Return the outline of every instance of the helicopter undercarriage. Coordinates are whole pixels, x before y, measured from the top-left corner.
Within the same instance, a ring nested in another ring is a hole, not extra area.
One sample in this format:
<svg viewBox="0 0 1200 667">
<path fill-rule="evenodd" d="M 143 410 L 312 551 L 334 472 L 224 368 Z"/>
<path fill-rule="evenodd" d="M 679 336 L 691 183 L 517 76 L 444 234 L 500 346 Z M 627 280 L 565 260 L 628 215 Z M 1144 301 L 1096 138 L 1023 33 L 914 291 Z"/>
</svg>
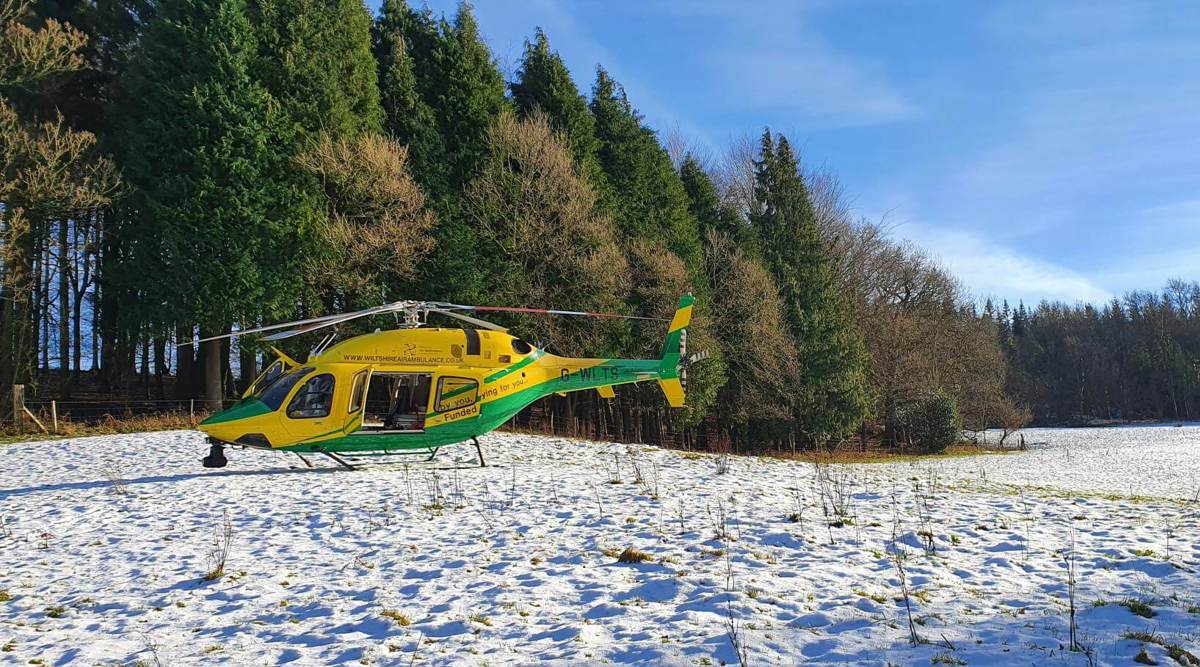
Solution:
<svg viewBox="0 0 1200 667">
<path fill-rule="evenodd" d="M 374 465 L 382 465 L 400 462 L 404 457 L 419 456 L 426 456 L 425 462 L 433 461 L 442 447 L 440 445 L 427 448 L 408 451 L 384 450 L 373 452 L 338 453 L 317 448 L 310 452 L 324 455 L 346 469 L 357 470 Z M 210 453 L 201 459 L 204 468 L 223 468 L 229 463 L 224 451 L 226 443 L 210 438 Z M 470 439 L 477 452 L 479 467 L 486 467 L 486 463 L 478 437 L 474 436 Z M 313 463 L 300 452 L 291 452 L 303 461 L 306 468 L 314 468 Z M 251 447 L 270 450 L 270 447 L 256 447 L 252 445 L 238 444 L 242 448 Z"/>
</svg>

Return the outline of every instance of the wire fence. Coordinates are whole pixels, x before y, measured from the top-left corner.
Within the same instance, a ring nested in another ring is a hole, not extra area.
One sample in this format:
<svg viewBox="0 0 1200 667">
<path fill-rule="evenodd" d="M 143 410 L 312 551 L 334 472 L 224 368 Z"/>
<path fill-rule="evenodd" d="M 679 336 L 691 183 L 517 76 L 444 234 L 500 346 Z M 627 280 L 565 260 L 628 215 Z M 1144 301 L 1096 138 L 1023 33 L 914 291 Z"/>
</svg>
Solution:
<svg viewBox="0 0 1200 667">
<path fill-rule="evenodd" d="M 168 414 L 188 415 L 193 418 L 206 416 L 210 411 L 207 402 L 201 399 L 155 399 L 122 398 L 118 399 L 106 399 L 24 400 L 24 406 L 44 423 L 51 421 L 65 421 L 88 425 L 115 420 L 123 420 L 139 417 L 150 417 Z M 237 401 L 233 399 L 224 399 L 222 407 L 227 407 Z"/>
</svg>

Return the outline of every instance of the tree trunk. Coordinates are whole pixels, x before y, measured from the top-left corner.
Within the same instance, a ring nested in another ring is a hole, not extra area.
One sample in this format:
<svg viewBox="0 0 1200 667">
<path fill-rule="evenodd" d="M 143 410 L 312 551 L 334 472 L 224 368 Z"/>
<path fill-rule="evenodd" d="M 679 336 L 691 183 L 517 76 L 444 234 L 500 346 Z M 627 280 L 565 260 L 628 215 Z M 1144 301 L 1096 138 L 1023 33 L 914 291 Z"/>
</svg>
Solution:
<svg viewBox="0 0 1200 667">
<path fill-rule="evenodd" d="M 191 326 L 176 326 L 176 355 L 177 359 L 176 382 L 174 395 L 176 399 L 187 399 L 195 396 L 196 383 L 195 379 L 196 369 L 195 346 L 191 343 L 193 336 L 193 330 Z"/>
<path fill-rule="evenodd" d="M 223 341 L 219 339 L 207 341 L 201 344 L 204 364 L 204 396 L 208 409 L 214 412 L 221 410 L 223 397 L 222 388 L 222 373 L 224 365 L 222 361 Z M 213 334 L 202 329 L 202 338 Z"/>
<path fill-rule="evenodd" d="M 140 374 L 141 393 L 143 398 L 149 398 L 150 394 L 150 342 L 148 337 L 143 336 L 141 343 L 141 361 Z"/>
<path fill-rule="evenodd" d="M 166 341 L 164 336 L 160 335 L 153 340 L 155 398 L 160 399 L 165 399 L 165 391 L 164 380 L 167 373 L 167 369 L 168 363 L 166 357 Z"/>
<path fill-rule="evenodd" d="M 253 350 L 247 345 L 239 344 L 240 375 L 239 390 L 239 394 L 247 389 L 253 381 L 257 375 L 257 370 L 256 357 Z"/>
<path fill-rule="evenodd" d="M 69 375 L 70 367 L 71 336 L 70 327 L 71 318 L 70 297 L 72 291 L 70 281 L 71 272 L 69 264 L 71 257 L 69 238 L 70 223 L 67 218 L 63 218 L 58 221 L 59 226 L 58 233 L 58 275 L 59 347 L 59 362 L 64 386 Z"/>
<path fill-rule="evenodd" d="M 117 284 L 117 269 L 121 261 L 120 245 L 113 229 L 116 225 L 109 225 L 101 245 L 102 252 L 98 262 L 99 317 L 98 326 L 100 345 L 100 364 L 102 384 L 105 390 L 110 391 L 120 384 L 123 371 L 123 357 L 120 350 L 118 329 L 119 307 L 121 291 Z M 117 217 L 110 210 L 109 215 L 113 218 Z"/>
</svg>

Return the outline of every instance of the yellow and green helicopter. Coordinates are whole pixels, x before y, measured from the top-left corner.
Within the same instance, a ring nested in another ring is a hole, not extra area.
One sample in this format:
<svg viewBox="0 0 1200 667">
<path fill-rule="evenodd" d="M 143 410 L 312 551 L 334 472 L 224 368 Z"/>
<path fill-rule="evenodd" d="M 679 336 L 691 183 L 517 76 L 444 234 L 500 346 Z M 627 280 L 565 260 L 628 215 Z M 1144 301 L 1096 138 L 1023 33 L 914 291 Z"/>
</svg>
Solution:
<svg viewBox="0 0 1200 667">
<path fill-rule="evenodd" d="M 707 355 L 686 356 L 686 335 L 695 298 L 685 294 L 669 324 L 660 359 L 643 360 L 559 357 L 508 333 L 507 329 L 466 313 L 505 312 L 650 320 L 658 319 L 590 312 L 460 305 L 440 302 L 400 301 L 360 311 L 244 330 L 229 336 L 274 332 L 262 338 L 271 342 L 374 315 L 397 314 L 398 328 L 361 335 L 334 344 L 336 332 L 325 336 L 302 365 L 276 350 L 277 356 L 234 405 L 203 420 L 199 426 L 212 446 L 202 465 L 222 468 L 228 463 L 223 449 L 228 445 L 293 452 L 311 467 L 304 453 L 322 454 L 349 468 L 396 454 L 427 454 L 431 460 L 443 446 L 472 440 L 481 466 L 485 464 L 478 437 L 499 427 L 522 409 L 543 396 L 594 389 L 604 398 L 614 398 L 613 386 L 655 379 L 672 407 L 683 407 L 686 367 Z M 430 312 L 462 320 L 470 327 L 436 328 L 424 326 Z"/>
</svg>

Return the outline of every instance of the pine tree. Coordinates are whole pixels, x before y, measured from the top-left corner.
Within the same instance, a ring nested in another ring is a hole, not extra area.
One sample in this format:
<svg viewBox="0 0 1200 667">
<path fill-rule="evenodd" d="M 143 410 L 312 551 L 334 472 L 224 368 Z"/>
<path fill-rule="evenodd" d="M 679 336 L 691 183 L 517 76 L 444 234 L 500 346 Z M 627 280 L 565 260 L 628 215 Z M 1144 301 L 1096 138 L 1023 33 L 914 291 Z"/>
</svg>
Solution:
<svg viewBox="0 0 1200 667">
<path fill-rule="evenodd" d="M 516 81 L 511 84 L 512 99 L 519 113 L 525 117 L 540 109 L 556 129 L 564 134 L 576 161 L 590 180 L 599 186 L 603 177 L 597 158 L 599 143 L 596 137 L 595 122 L 585 97 L 580 93 L 560 55 L 550 49 L 548 38 L 539 26 L 532 42 L 526 39 L 524 54 Z"/>
<path fill-rule="evenodd" d="M 226 331 L 232 322 L 280 316 L 295 302 L 296 280 L 305 238 L 313 222 L 313 205 L 307 193 L 295 186 L 287 147 L 295 141 L 291 124 L 253 74 L 257 50 L 244 0 L 164 0 L 142 39 L 130 77 L 129 92 L 118 112 L 123 116 L 120 167 L 134 190 L 128 210 L 131 219 L 122 231 L 129 249 L 121 283 L 138 291 L 142 322 L 200 324 L 204 332 Z M 213 402 L 221 400 L 221 346 L 219 342 L 206 347 L 206 397 Z"/>
<path fill-rule="evenodd" d="M 427 298 L 477 300 L 486 296 L 489 277 L 477 233 L 463 208 L 462 195 L 469 181 L 476 175 L 489 154 L 487 133 L 503 111 L 509 108 L 504 80 L 481 37 L 470 6 L 463 2 L 452 24 L 442 19 L 434 31 L 428 17 L 397 11 L 403 19 L 400 25 L 412 55 L 417 89 L 433 114 L 444 149 L 444 174 L 438 174 L 435 180 L 425 180 L 430 174 L 417 172 L 418 181 L 430 197 L 440 219 L 434 233 L 436 241 L 433 253 L 422 265 L 418 291 Z"/>
<path fill-rule="evenodd" d="M 698 407 L 706 407 L 715 397 L 717 389 L 724 383 L 724 368 L 711 329 L 708 297 L 710 292 L 703 266 L 704 254 L 697 220 L 690 212 L 687 192 L 667 152 L 659 143 L 654 131 L 642 125 L 640 116 L 631 105 L 624 91 L 602 68 L 598 69 L 590 107 L 596 120 L 596 133 L 599 143 L 598 159 L 605 176 L 606 210 L 611 211 L 630 258 L 636 280 L 640 276 L 644 287 L 633 291 L 630 303 L 639 315 L 662 316 L 663 307 L 669 310 L 676 295 L 667 297 L 665 292 L 689 289 L 699 299 L 690 336 L 714 355 L 708 368 L 691 373 L 688 390 Z M 650 350 L 657 343 L 661 333 L 638 328 L 634 349 Z M 685 281 L 673 280 L 664 270 L 676 263 L 683 268 Z M 695 422 L 701 416 L 696 410 L 684 415 L 685 422 Z M 645 261 L 651 254 L 659 256 L 656 262 Z M 703 345 L 704 340 L 714 341 L 712 345 Z"/>
<path fill-rule="evenodd" d="M 821 240 L 812 203 L 798 168 L 797 160 L 786 138 L 781 136 L 777 143 L 768 130 L 763 135 L 757 171 L 753 225 L 758 232 L 764 260 L 778 284 L 786 306 L 787 320 L 798 346 L 800 375 L 792 414 L 801 433 L 812 439 L 836 437 L 849 431 L 862 421 L 866 410 L 865 364 L 866 358 L 862 337 L 850 317 L 850 310 L 839 295 L 831 259 Z"/>
<path fill-rule="evenodd" d="M 505 82 L 487 46 L 482 40 L 471 6 L 465 2 L 460 5 L 452 25 L 443 20 L 440 24 L 440 36 L 433 49 L 425 93 L 426 99 L 433 109 L 445 145 L 449 171 L 449 187 L 460 193 L 466 183 L 475 175 L 488 154 L 487 133 L 502 111 L 508 107 Z"/>
</svg>

